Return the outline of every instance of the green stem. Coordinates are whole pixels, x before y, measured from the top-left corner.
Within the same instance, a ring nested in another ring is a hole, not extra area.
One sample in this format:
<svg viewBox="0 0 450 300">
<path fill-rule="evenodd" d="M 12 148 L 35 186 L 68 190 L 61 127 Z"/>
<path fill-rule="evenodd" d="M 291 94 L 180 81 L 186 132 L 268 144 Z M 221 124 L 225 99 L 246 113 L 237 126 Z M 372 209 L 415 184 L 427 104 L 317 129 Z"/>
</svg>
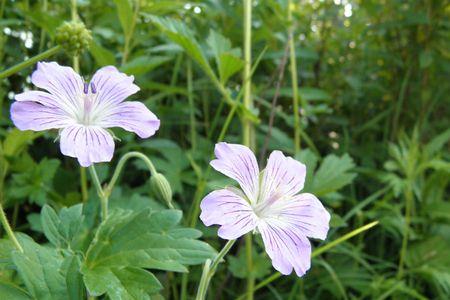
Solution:
<svg viewBox="0 0 450 300">
<path fill-rule="evenodd" d="M 3 206 L 0 202 L 0 220 L 7 234 L 14 245 L 20 252 L 24 252 L 23 249 L 15 236 L 13 231 L 10 226 L 3 208 Z"/>
<path fill-rule="evenodd" d="M 401 249 L 400 254 L 398 271 L 397 276 L 398 279 L 402 279 L 404 271 L 404 262 L 407 251 L 408 242 L 409 234 L 411 219 L 411 210 L 414 199 L 413 198 L 413 194 L 410 185 L 406 188 L 405 195 L 406 204 L 405 211 L 405 220 L 403 236 Z"/>
<path fill-rule="evenodd" d="M 371 228 L 375 226 L 380 222 L 375 221 L 370 223 L 356 229 L 333 241 L 323 246 L 318 248 L 311 253 L 311 259 L 335 247 L 345 241 Z M 253 291 L 256 291 L 264 287 L 272 282 L 282 276 L 282 274 L 277 272 L 273 274 L 256 285 Z M 246 293 L 237 298 L 239 300 L 245 299 Z"/>
<path fill-rule="evenodd" d="M 188 59 L 187 64 L 187 81 L 188 97 L 190 116 L 190 126 L 191 146 L 193 151 L 195 151 L 196 147 L 196 128 L 195 111 L 193 95 L 193 87 L 192 64 L 191 59 Z"/>
<path fill-rule="evenodd" d="M 294 149 L 296 154 L 300 150 L 301 146 L 300 137 L 301 131 L 301 127 L 299 115 L 299 101 L 298 82 L 297 67 L 295 49 L 295 41 L 293 37 L 293 27 L 294 29 L 292 14 L 292 10 L 293 6 L 291 0 L 288 0 L 288 13 L 289 31 L 289 35 L 290 61 L 290 68 L 292 87 L 293 96 L 294 132 Z"/>
<path fill-rule="evenodd" d="M 244 59 L 243 82 L 243 91 L 244 89 L 243 102 L 245 109 L 250 109 L 253 107 L 253 103 L 251 95 L 251 30 L 252 8 L 252 0 L 244 0 Z M 243 116 L 243 144 L 250 147 L 252 143 L 252 125 L 251 121 L 247 118 Z"/>
<path fill-rule="evenodd" d="M 60 45 L 58 45 L 52 48 L 51 48 L 46 51 L 35 56 L 21 63 L 17 64 L 6 70 L 0 73 L 0 80 L 8 77 L 20 71 L 25 68 L 35 64 L 37 62 L 52 56 L 57 53 L 62 49 Z"/>
<path fill-rule="evenodd" d="M 253 106 L 253 103 L 251 95 L 251 32 L 252 10 L 252 0 L 244 0 L 244 59 L 243 84 L 244 93 L 243 98 L 243 104 L 246 109 L 251 110 Z M 252 300 L 253 298 L 254 281 L 253 270 L 252 243 L 252 236 L 250 232 L 245 237 L 246 256 L 247 268 L 247 299 Z M 243 139 L 243 144 L 253 149 L 253 128 L 252 123 L 249 118 L 244 116 L 242 121 Z"/>
<path fill-rule="evenodd" d="M 149 170 L 152 176 L 156 174 L 157 174 L 157 172 L 153 164 L 149 158 L 145 155 L 142 153 L 135 151 L 131 151 L 133 152 L 129 152 L 122 156 L 118 163 L 113 175 L 110 181 L 105 190 L 105 194 L 109 197 L 120 175 L 125 164 L 129 159 L 134 158 L 139 158 L 145 163 Z"/>
<path fill-rule="evenodd" d="M 91 165 L 89 168 L 90 173 L 95 187 L 96 187 L 97 192 L 101 202 L 101 214 L 103 222 L 107 218 L 108 214 L 108 195 L 106 195 L 102 187 L 100 182 L 96 171 L 94 165 Z"/>
<path fill-rule="evenodd" d="M 210 282 L 219 264 L 232 247 L 236 240 L 229 240 L 215 258 L 212 262 L 208 260 L 205 264 L 203 270 L 197 293 L 196 300 L 201 300 L 205 299 L 206 293 Z"/>
<path fill-rule="evenodd" d="M 131 21 L 131 25 L 130 30 L 129 32 L 125 34 L 125 41 L 123 54 L 121 64 L 124 65 L 127 61 L 130 49 L 131 38 L 132 38 L 134 31 L 140 7 L 140 0 L 136 0 L 135 7 L 132 20 Z"/>
<path fill-rule="evenodd" d="M 88 192 L 87 181 L 86 170 L 84 167 L 80 167 L 80 181 L 81 189 L 82 201 L 83 203 L 87 201 L 88 199 Z"/>
</svg>

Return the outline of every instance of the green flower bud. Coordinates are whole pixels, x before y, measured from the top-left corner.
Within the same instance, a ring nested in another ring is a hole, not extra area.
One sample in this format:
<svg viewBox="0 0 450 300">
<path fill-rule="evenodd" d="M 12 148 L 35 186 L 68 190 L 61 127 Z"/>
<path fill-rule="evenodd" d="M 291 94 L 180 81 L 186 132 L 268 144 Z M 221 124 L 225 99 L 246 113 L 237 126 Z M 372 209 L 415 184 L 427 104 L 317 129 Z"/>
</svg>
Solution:
<svg viewBox="0 0 450 300">
<path fill-rule="evenodd" d="M 165 176 L 159 173 L 157 173 L 151 177 L 150 181 L 151 189 L 153 192 L 156 198 L 160 200 L 165 201 L 170 208 L 174 207 L 173 206 L 172 203 L 172 190 L 170 185 L 168 181 L 165 177 Z"/>
<path fill-rule="evenodd" d="M 92 40 L 91 32 L 85 26 L 83 22 L 77 21 L 72 21 L 70 22 L 65 22 L 57 28 L 56 33 L 56 42 L 63 47 L 65 51 L 71 55 L 78 55 L 88 48 Z"/>
</svg>

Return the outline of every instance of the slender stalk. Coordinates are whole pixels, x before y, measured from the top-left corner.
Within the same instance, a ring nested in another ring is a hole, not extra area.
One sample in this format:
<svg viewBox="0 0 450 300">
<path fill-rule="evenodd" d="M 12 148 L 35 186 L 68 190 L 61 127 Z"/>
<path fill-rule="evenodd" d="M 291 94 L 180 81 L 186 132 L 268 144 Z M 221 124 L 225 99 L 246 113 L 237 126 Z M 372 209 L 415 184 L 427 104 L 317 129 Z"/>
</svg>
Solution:
<svg viewBox="0 0 450 300">
<path fill-rule="evenodd" d="M 51 48 L 46 51 L 35 56 L 25 61 L 15 65 L 8 69 L 0 73 L 0 80 L 8 77 L 20 71 L 25 68 L 35 64 L 37 62 L 41 60 L 43 60 L 57 53 L 62 49 L 60 45 L 54 46 L 56 47 Z"/>
<path fill-rule="evenodd" d="M 345 241 L 377 225 L 380 221 L 375 221 L 358 228 L 331 242 L 323 246 L 318 248 L 312 252 L 311 257 L 315 257 L 335 247 Z M 277 272 L 268 277 L 255 286 L 254 291 L 258 290 L 266 286 L 283 275 L 281 273 Z M 246 294 L 243 294 L 236 299 L 241 300 L 246 297 Z"/>
<path fill-rule="evenodd" d="M 253 103 L 251 95 L 251 32 L 252 10 L 252 0 L 244 0 L 243 4 L 244 6 L 244 59 L 243 82 L 243 87 L 244 91 L 243 100 L 244 107 L 249 110 L 253 108 Z M 247 299 L 252 300 L 253 298 L 254 281 L 253 268 L 252 245 L 252 236 L 250 232 L 245 237 L 246 258 L 247 266 Z M 243 139 L 243 144 L 251 148 L 254 148 L 253 133 L 254 129 L 253 128 L 252 123 L 248 117 L 244 116 L 242 121 Z"/>
<path fill-rule="evenodd" d="M 132 38 L 134 31 L 140 7 L 140 0 L 136 0 L 138 1 L 135 1 L 135 7 L 133 15 L 131 22 L 130 32 L 126 33 L 125 34 L 125 41 L 122 59 L 121 64 L 124 65 L 127 61 L 130 49 L 131 38 Z"/>
<path fill-rule="evenodd" d="M 251 95 L 251 30 L 252 8 L 252 0 L 244 0 L 244 59 L 243 82 L 243 91 L 244 89 L 243 103 L 245 108 L 250 109 L 253 107 L 253 103 Z M 248 118 L 244 117 L 242 121 L 243 121 L 243 141 L 244 145 L 251 146 L 252 140 L 252 123 Z"/>
<path fill-rule="evenodd" d="M 138 158 L 142 160 L 146 165 L 150 172 L 152 176 L 156 174 L 157 173 L 156 169 L 151 161 L 147 156 L 142 153 L 135 151 L 131 151 L 133 152 L 129 152 L 122 156 L 118 163 L 111 179 L 105 190 L 105 194 L 109 197 L 120 175 L 125 164 L 129 159 L 134 158 Z"/>
<path fill-rule="evenodd" d="M 188 59 L 187 64 L 187 83 L 188 97 L 190 116 L 190 125 L 191 147 L 194 152 L 196 148 L 196 128 L 195 111 L 193 95 L 193 87 L 192 64 L 191 59 Z"/>
<path fill-rule="evenodd" d="M 412 206 L 414 199 L 412 191 L 411 186 L 409 183 L 408 186 L 405 191 L 405 199 L 406 203 L 405 208 L 405 220 L 403 236 L 401 249 L 400 254 L 398 271 L 397 276 L 398 279 L 401 279 L 403 277 L 404 269 L 404 262 L 407 250 L 409 235 L 410 226 L 411 220 L 411 212 Z"/>
<path fill-rule="evenodd" d="M 300 142 L 300 138 L 301 126 L 299 116 L 299 101 L 298 82 L 297 69 L 295 49 L 295 41 L 293 37 L 293 27 L 294 29 L 292 14 L 293 5 L 292 0 L 288 0 L 288 12 L 289 34 L 290 62 L 290 67 L 292 87 L 293 97 L 294 123 L 294 149 L 296 154 L 299 151 L 301 146 Z"/>
<path fill-rule="evenodd" d="M 87 181 L 86 170 L 84 167 L 80 167 L 80 181 L 81 189 L 82 201 L 83 203 L 87 201 L 88 199 L 88 188 Z"/>
<path fill-rule="evenodd" d="M 206 293 L 210 282 L 219 264 L 232 247 L 236 240 L 229 240 L 215 258 L 212 262 L 208 260 L 205 264 L 199 285 L 197 293 L 196 300 L 201 300 L 205 299 Z"/>
<path fill-rule="evenodd" d="M 102 220 L 106 219 L 108 215 L 108 195 L 106 195 L 102 187 L 100 182 L 96 171 L 94 165 L 91 165 L 89 168 L 90 173 L 95 187 L 100 198 L 101 204 L 101 212 Z"/>
<path fill-rule="evenodd" d="M 8 221 L 5 213 L 3 207 L 2 203 L 0 203 L 0 220 L 7 234 L 13 243 L 16 248 L 21 252 L 23 252 L 23 249 L 15 236 L 13 230 L 12 230 Z"/>
</svg>

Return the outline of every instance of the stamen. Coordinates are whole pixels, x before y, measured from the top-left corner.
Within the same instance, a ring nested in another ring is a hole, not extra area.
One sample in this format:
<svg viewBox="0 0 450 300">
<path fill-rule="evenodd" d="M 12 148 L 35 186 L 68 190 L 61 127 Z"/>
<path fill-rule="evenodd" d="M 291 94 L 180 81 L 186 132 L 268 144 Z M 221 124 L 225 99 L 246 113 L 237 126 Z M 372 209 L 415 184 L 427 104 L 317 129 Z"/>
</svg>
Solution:
<svg viewBox="0 0 450 300">
<path fill-rule="evenodd" d="M 83 89 L 84 94 L 88 95 L 86 94 L 88 94 L 88 90 L 89 84 L 85 82 L 84 85 L 84 91 Z"/>
<path fill-rule="evenodd" d="M 93 94 L 96 94 L 97 90 L 96 92 L 96 87 L 94 83 L 95 82 L 91 82 L 90 84 L 91 86 L 91 90 Z"/>
</svg>

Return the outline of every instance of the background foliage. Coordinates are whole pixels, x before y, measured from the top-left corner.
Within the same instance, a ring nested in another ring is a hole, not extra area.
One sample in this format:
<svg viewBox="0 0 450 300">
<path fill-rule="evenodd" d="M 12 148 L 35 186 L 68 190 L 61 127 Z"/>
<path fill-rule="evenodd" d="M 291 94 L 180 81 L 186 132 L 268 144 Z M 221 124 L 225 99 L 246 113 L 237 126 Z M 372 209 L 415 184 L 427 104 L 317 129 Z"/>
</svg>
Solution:
<svg viewBox="0 0 450 300">
<path fill-rule="evenodd" d="M 125 172 L 110 201 L 117 223 L 103 222 L 93 237 L 92 228 L 97 221 L 98 203 L 93 188 L 84 199 L 80 189 L 79 169 L 75 160 L 61 155 L 55 142 L 57 132 L 35 133 L 15 130 L 9 118 L 9 108 L 15 94 L 30 88 L 31 67 L 0 81 L 0 198 L 15 231 L 26 233 L 18 236 L 26 254 L 11 253 L 12 245 L 7 238 L 0 240 L 0 294 L 11 299 L 78 299 L 85 294 L 83 282 L 95 295 L 107 292 L 110 299 L 144 299 L 157 292 L 166 298 L 179 299 L 184 279 L 187 295 L 194 296 L 201 267 L 190 267 L 189 277 L 157 270 L 183 272 L 187 265 L 200 263 L 213 252 L 207 245 L 198 241 L 199 232 L 188 228 L 178 229 L 177 223 L 203 231 L 203 239 L 217 249 L 224 243 L 216 238 L 215 228 L 205 228 L 197 221 L 199 200 L 211 189 L 225 183 L 223 177 L 206 169 L 217 139 L 238 143 L 241 138 L 241 118 L 250 118 L 256 127 L 256 146 L 263 165 L 268 150 L 279 149 L 305 162 L 308 168 L 306 190 L 318 195 L 333 216 L 328 240 L 332 240 L 370 221 L 379 220 L 378 226 L 313 259 L 313 269 L 303 278 L 283 277 L 261 287 L 256 293 L 256 299 L 446 299 L 450 293 L 450 206 L 448 199 L 450 122 L 449 117 L 449 3 L 444 0 L 355 0 L 293 1 L 293 24 L 287 22 L 287 1 L 254 1 L 252 28 L 253 77 L 252 94 L 256 104 L 253 110 L 246 110 L 239 103 L 242 80 L 243 11 L 241 1 L 175 1 L 79 0 L 77 6 L 78 16 L 92 32 L 93 44 L 79 57 L 81 72 L 87 77 L 100 67 L 111 64 L 134 76 L 141 90 L 134 98 L 142 101 L 160 117 L 162 125 L 156 137 L 143 141 L 121 130 L 114 130 L 120 140 L 113 163 L 99 166 L 102 179 L 107 178 L 121 153 L 137 149 L 152 158 L 157 169 L 167 177 L 173 189 L 175 205 L 185 213 L 163 210 L 150 193 L 149 181 L 144 164 L 135 161 Z M 55 46 L 55 28 L 72 18 L 71 4 L 64 0 L 1 0 L 0 5 L 0 67 L 4 69 Z M 244 291 L 246 272 L 244 248 L 238 245 L 219 268 L 210 288 L 210 299 L 236 299 Z M 293 95 L 289 64 L 286 60 L 289 25 L 293 26 L 300 99 L 301 140 L 302 150 L 295 153 Z M 150 232 L 158 235 L 159 229 L 185 241 L 196 254 L 173 252 L 170 267 L 162 254 L 149 255 Z M 261 246 L 261 241 L 256 239 L 254 275 L 259 283 L 274 272 Z M 127 242 L 138 237 L 141 256 L 130 256 L 126 248 Z M 61 51 L 49 59 L 71 66 L 73 58 Z M 112 250 L 104 247 L 102 240 L 116 243 Z M 49 271 L 56 268 L 60 272 L 48 279 Z M 133 226 L 130 232 L 120 226 Z M 80 218 L 82 208 L 88 215 Z M 280 82 L 280 71 L 286 74 Z"/>
</svg>

